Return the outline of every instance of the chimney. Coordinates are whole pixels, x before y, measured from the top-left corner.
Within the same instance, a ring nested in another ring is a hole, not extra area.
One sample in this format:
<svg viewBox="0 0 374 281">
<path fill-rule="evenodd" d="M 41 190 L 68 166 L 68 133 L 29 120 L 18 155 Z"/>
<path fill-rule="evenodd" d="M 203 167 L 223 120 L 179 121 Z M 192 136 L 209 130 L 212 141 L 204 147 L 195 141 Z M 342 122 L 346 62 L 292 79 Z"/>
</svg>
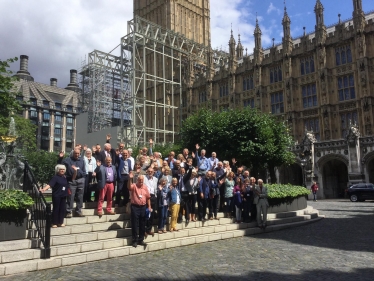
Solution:
<svg viewBox="0 0 374 281">
<path fill-rule="evenodd" d="M 20 72 L 26 73 L 27 74 L 31 74 L 28 71 L 28 59 L 29 57 L 25 55 L 21 55 L 20 58 Z"/>
<path fill-rule="evenodd" d="M 73 69 L 71 69 L 70 72 L 70 82 L 66 88 L 66 89 L 70 90 L 75 91 L 80 88 L 79 87 L 79 86 L 77 82 L 77 70 Z"/>
<path fill-rule="evenodd" d="M 20 70 L 14 75 L 22 79 L 29 81 L 34 81 L 34 79 L 30 74 L 28 71 L 28 61 L 29 57 L 25 55 L 21 55 L 20 58 Z"/>
<path fill-rule="evenodd" d="M 50 81 L 50 86 L 57 87 L 57 78 L 51 78 Z"/>
</svg>

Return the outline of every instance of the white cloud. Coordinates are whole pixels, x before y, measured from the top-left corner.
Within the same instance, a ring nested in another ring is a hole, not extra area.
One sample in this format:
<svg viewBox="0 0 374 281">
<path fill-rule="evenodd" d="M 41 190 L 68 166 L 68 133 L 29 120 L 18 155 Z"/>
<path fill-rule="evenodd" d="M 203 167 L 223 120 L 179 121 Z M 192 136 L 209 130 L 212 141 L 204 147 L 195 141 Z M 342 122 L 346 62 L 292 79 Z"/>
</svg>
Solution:
<svg viewBox="0 0 374 281">
<path fill-rule="evenodd" d="M 274 11 L 276 11 L 278 14 L 279 15 L 281 14 L 281 10 L 279 8 L 275 7 L 273 3 L 271 2 L 267 10 L 267 14 L 269 14 Z"/>
<path fill-rule="evenodd" d="M 0 10 L 4 12 L 0 18 L 0 58 L 4 59 L 22 55 L 29 55 L 29 71 L 36 81 L 48 84 L 51 77 L 58 78 L 58 87 L 66 87 L 69 82 L 69 69 L 80 69 L 81 62 L 87 54 L 95 49 L 108 52 L 119 44 L 120 38 L 127 34 L 127 21 L 133 18 L 133 0 L 120 1 L 116 0 L 66 0 L 62 1 L 54 0 L 9 0 L 0 2 Z M 240 32 L 242 45 L 248 49 L 248 54 L 253 53 L 254 44 L 253 35 L 256 20 L 256 16 L 252 13 L 255 1 L 243 0 L 211 0 L 211 20 L 212 46 L 228 50 L 228 42 L 230 38 L 231 24 L 236 41 Z M 263 46 L 269 46 L 272 42 L 271 35 L 280 25 L 273 21 L 269 22 L 259 16 L 260 27 L 263 34 L 262 38 Z M 19 70 L 19 62 L 11 66 L 14 71 Z M 119 55 L 119 48 L 114 53 Z"/>
<path fill-rule="evenodd" d="M 267 10 L 267 14 L 269 14 L 273 11 L 276 11 L 277 10 L 275 6 L 274 6 L 272 2 L 271 2 Z"/>
</svg>

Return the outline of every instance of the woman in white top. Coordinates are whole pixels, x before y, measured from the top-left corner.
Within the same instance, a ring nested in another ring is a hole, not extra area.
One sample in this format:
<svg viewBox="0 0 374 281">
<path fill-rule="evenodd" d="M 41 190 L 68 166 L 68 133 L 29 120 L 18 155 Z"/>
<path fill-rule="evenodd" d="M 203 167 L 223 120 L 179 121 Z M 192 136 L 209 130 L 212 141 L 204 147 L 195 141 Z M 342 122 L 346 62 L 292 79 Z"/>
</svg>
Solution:
<svg viewBox="0 0 374 281">
<path fill-rule="evenodd" d="M 196 221 L 195 214 L 196 210 L 195 206 L 196 206 L 197 195 L 197 191 L 199 187 L 200 178 L 197 178 L 197 173 L 196 171 L 192 171 L 190 179 L 185 183 L 185 186 L 189 193 L 188 199 L 186 203 L 187 204 L 188 204 L 190 212 L 190 221 Z"/>
<path fill-rule="evenodd" d="M 92 150 L 88 147 L 85 152 L 85 154 L 83 158 L 84 160 L 86 172 L 87 172 L 85 182 L 85 187 L 83 199 L 83 202 L 92 202 L 91 197 L 91 191 L 95 191 L 95 200 L 96 202 L 98 198 L 98 194 L 96 190 L 92 190 L 90 188 L 92 185 L 93 178 L 96 176 L 95 172 L 94 172 L 97 166 L 96 161 L 96 160 L 92 155 Z"/>
</svg>

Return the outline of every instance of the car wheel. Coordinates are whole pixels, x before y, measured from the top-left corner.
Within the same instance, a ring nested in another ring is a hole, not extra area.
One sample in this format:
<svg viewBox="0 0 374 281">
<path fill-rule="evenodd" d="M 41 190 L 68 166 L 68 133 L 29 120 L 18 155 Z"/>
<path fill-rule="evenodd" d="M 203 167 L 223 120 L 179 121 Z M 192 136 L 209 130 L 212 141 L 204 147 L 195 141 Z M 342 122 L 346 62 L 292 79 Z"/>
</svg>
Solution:
<svg viewBox="0 0 374 281">
<path fill-rule="evenodd" d="M 357 202 L 358 200 L 358 198 L 356 194 L 352 194 L 350 197 L 351 202 Z"/>
</svg>

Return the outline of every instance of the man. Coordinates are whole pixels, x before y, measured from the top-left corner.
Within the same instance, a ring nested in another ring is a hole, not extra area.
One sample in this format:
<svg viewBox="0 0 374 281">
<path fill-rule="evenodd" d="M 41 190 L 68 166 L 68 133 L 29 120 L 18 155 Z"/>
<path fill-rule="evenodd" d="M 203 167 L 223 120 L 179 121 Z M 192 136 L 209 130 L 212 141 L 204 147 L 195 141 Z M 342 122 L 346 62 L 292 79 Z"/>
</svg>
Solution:
<svg viewBox="0 0 374 281">
<path fill-rule="evenodd" d="M 115 204 L 119 206 L 126 206 L 129 200 L 129 192 L 127 188 L 127 184 L 129 177 L 129 173 L 132 171 L 131 166 L 131 162 L 129 158 L 128 157 L 128 150 L 123 150 L 121 154 L 122 157 L 117 156 L 118 170 L 117 169 L 118 180 L 117 187 Z M 121 204 L 121 198 L 122 194 L 124 197 L 123 204 Z"/>
<path fill-rule="evenodd" d="M 117 155 L 115 149 L 112 148 L 110 142 L 109 144 L 108 142 L 104 144 L 104 150 L 100 152 L 99 161 L 100 159 L 103 164 L 105 162 L 105 158 L 109 156 L 112 160 L 113 161 L 112 165 L 115 166 L 116 166 L 116 157 Z"/>
<path fill-rule="evenodd" d="M 172 169 L 171 167 L 172 174 L 173 179 L 175 176 L 178 180 L 179 178 L 180 171 L 181 161 L 179 160 L 175 160 L 173 167 Z"/>
<path fill-rule="evenodd" d="M 216 176 L 216 178 L 218 185 L 219 190 L 219 194 L 224 194 L 225 185 L 223 182 L 222 185 L 218 179 L 219 178 L 221 178 L 225 173 L 225 171 L 223 167 L 223 164 L 220 160 L 217 164 L 217 165 L 213 170 Z M 217 205 L 219 209 L 223 209 L 224 207 L 224 199 L 219 196 Z"/>
<path fill-rule="evenodd" d="M 180 167 L 178 177 L 176 177 L 178 181 L 178 185 L 177 187 L 180 193 L 181 197 L 181 205 L 179 211 L 178 219 L 178 223 L 182 223 L 183 209 L 185 212 L 185 217 L 186 223 L 189 223 L 190 211 L 190 209 L 187 203 L 188 199 L 189 193 L 185 185 L 188 180 L 190 179 L 192 171 L 193 166 L 189 166 L 187 174 L 185 171 L 185 168 Z"/>
<path fill-rule="evenodd" d="M 311 188 L 313 195 L 313 201 L 317 202 L 315 201 L 317 201 L 317 196 L 318 186 L 316 182 L 314 181 L 311 187 Z"/>
<path fill-rule="evenodd" d="M 78 196 L 78 200 L 76 206 L 75 212 L 78 217 L 85 217 L 82 213 L 83 198 L 85 183 L 86 172 L 85 168 L 85 164 L 83 160 L 80 156 L 81 150 L 76 147 L 73 152 L 73 155 L 66 158 L 61 162 L 66 168 L 66 177 L 68 181 L 71 194 L 67 198 L 67 205 L 66 212 L 67 210 L 66 218 L 72 218 L 72 210 L 74 206 L 74 198 L 77 192 Z M 73 178 L 75 168 L 77 170 L 77 174 L 74 180 Z"/>
<path fill-rule="evenodd" d="M 189 155 L 189 150 L 186 148 L 184 148 L 182 153 L 184 158 L 184 161 L 187 162 L 187 160 L 190 156 Z"/>
<path fill-rule="evenodd" d="M 112 164 L 112 160 L 109 156 L 105 158 L 105 165 L 101 165 L 100 159 L 98 161 L 98 167 L 94 170 L 97 174 L 98 185 L 99 193 L 98 208 L 97 215 L 101 217 L 103 214 L 102 207 L 105 196 L 107 199 L 106 215 L 113 215 L 117 214 L 112 210 L 112 199 L 114 191 L 114 184 L 117 177 L 117 172 L 115 168 Z"/>
<path fill-rule="evenodd" d="M 254 177 L 250 177 L 250 180 L 249 187 L 251 191 L 250 196 L 251 205 L 250 212 L 251 213 L 250 222 L 255 221 L 257 217 L 257 211 L 256 204 L 254 201 L 256 185 L 256 180 Z"/>
<path fill-rule="evenodd" d="M 198 170 L 198 175 L 201 176 L 205 176 L 206 172 L 211 170 L 210 163 L 209 159 L 205 157 L 206 151 L 207 150 L 203 149 L 201 151 L 201 156 L 198 155 L 198 151 L 200 147 L 199 144 L 196 144 L 196 154 Z"/>
<path fill-rule="evenodd" d="M 267 188 L 263 185 L 263 181 L 264 180 L 260 179 L 258 181 L 258 185 L 255 190 L 255 196 L 254 203 L 256 204 L 257 212 L 257 221 L 258 227 L 262 229 L 266 229 L 267 219 L 267 209 L 269 205 L 267 197 L 268 197 L 268 192 Z M 261 216 L 261 212 L 262 214 L 262 219 Z"/>
<path fill-rule="evenodd" d="M 128 158 L 130 159 L 131 163 L 131 169 L 134 170 L 135 162 L 135 160 L 132 156 L 132 152 L 133 152 L 132 148 L 128 148 L 127 151 L 128 149 L 128 153 L 129 157 Z"/>
<path fill-rule="evenodd" d="M 101 155 L 100 157 L 101 147 L 99 144 L 96 144 L 95 149 L 93 149 L 94 153 L 93 152 L 93 156 L 96 160 L 99 159 L 100 159 Z"/>
<path fill-rule="evenodd" d="M 152 212 L 151 204 L 150 199 L 150 195 L 148 189 L 144 184 L 144 175 L 139 175 L 137 179 L 137 183 L 135 184 L 132 183 L 134 176 L 131 171 L 129 175 L 128 187 L 131 197 L 131 217 L 132 239 L 132 246 L 136 248 L 138 244 L 145 246 L 147 244 L 144 242 L 145 232 L 146 206 L 148 206 L 148 211 Z"/>
<path fill-rule="evenodd" d="M 173 169 L 175 160 L 175 152 L 173 151 L 171 151 L 168 156 L 169 157 L 167 157 L 163 160 L 167 161 L 170 168 Z"/>
<path fill-rule="evenodd" d="M 147 188 L 150 195 L 151 208 L 153 210 L 149 218 L 146 222 L 146 237 L 148 234 L 154 236 L 154 232 L 152 230 L 153 224 L 153 220 L 155 216 L 155 212 L 157 209 L 157 193 L 158 179 L 152 175 L 154 175 L 154 173 L 153 166 L 151 165 L 147 170 L 147 175 L 144 179 L 144 184 Z"/>
<path fill-rule="evenodd" d="M 211 157 L 209 159 L 211 169 L 213 172 L 213 168 L 214 170 L 218 164 L 219 160 L 216 156 L 216 152 L 212 152 Z"/>
<path fill-rule="evenodd" d="M 200 197 L 199 204 L 199 218 L 203 223 L 206 219 L 205 218 L 206 214 L 206 210 L 208 206 L 210 194 L 210 180 L 211 178 L 210 171 L 207 171 L 205 175 L 200 181 L 199 185 L 198 196 Z"/>
</svg>

